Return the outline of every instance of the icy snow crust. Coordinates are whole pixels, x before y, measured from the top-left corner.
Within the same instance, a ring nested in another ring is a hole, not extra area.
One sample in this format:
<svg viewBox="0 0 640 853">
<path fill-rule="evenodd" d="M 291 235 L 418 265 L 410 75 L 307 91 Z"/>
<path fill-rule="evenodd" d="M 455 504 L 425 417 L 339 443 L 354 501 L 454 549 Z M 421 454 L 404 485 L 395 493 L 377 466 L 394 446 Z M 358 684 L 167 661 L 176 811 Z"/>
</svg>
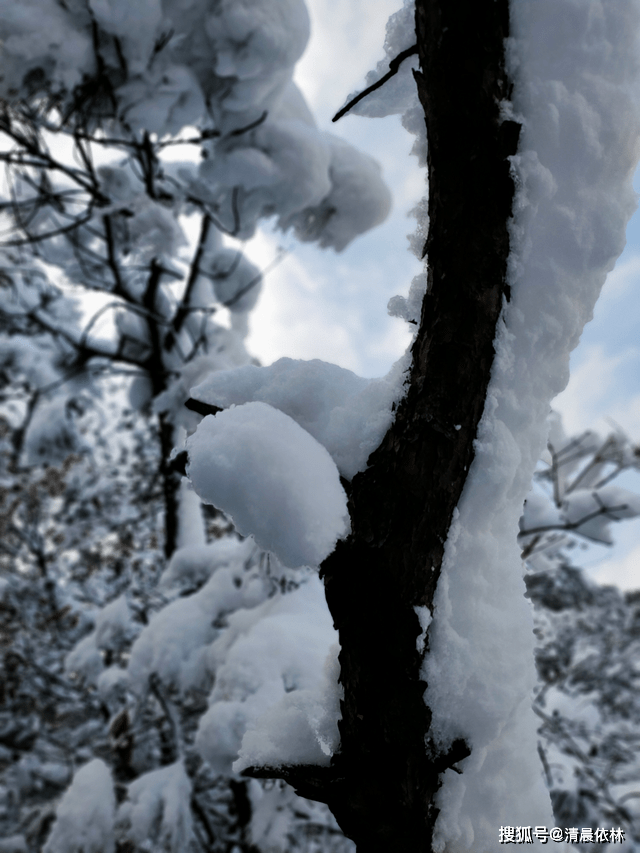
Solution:
<svg viewBox="0 0 640 853">
<path fill-rule="evenodd" d="M 435 830 L 434 851 L 494 853 L 500 825 L 554 825 L 536 751 L 536 720 L 529 706 L 534 680 L 532 618 L 521 576 L 521 561 L 516 539 L 521 508 L 545 440 L 549 401 L 568 383 L 569 353 L 576 346 L 603 284 L 625 242 L 625 226 L 636 205 L 631 179 L 638 155 L 639 109 L 630 87 L 637 84 L 640 4 L 635 0 L 611 3 L 600 0 L 519 0 L 511 5 L 512 36 L 508 45 L 509 68 L 515 79 L 513 116 L 524 123 L 519 151 L 512 161 L 518 187 L 509 271 L 512 295 L 497 333 L 495 363 L 476 445 L 476 456 L 449 534 L 429 632 L 430 653 L 425 661 L 426 700 L 433 713 L 434 734 L 444 747 L 459 735 L 469 739 L 473 754 L 461 764 L 461 776 L 448 769 L 435 802 L 440 810 Z"/>
</svg>

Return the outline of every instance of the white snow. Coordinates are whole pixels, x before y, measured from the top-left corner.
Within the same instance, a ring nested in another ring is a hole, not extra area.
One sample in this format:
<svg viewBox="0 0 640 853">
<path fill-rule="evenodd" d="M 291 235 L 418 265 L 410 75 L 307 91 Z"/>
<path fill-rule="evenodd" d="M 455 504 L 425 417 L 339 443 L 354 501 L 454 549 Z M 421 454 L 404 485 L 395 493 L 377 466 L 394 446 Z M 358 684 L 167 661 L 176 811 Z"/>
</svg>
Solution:
<svg viewBox="0 0 640 853">
<path fill-rule="evenodd" d="M 182 853 L 189 849 L 192 832 L 191 800 L 192 786 L 181 760 L 173 764 L 145 773 L 128 786 L 127 798 L 118 811 L 117 819 L 119 826 L 124 829 L 126 837 L 141 849 L 155 849 L 173 853 Z"/>
<path fill-rule="evenodd" d="M 227 248 L 219 251 L 211 258 L 211 267 L 209 273 L 213 278 L 213 286 L 216 299 L 227 307 L 233 312 L 242 312 L 251 310 L 256 304 L 262 285 L 262 275 L 258 268 L 253 264 L 238 250 Z"/>
<path fill-rule="evenodd" d="M 4 839 L 0 839 L 0 853 L 29 853 L 27 843 L 24 835 L 14 835 Z"/>
<path fill-rule="evenodd" d="M 143 693 L 150 677 L 154 673 L 166 686 L 177 687 L 183 691 L 193 688 L 202 688 L 206 683 L 208 672 L 204 655 L 207 647 L 217 635 L 219 621 L 223 616 L 240 608 L 252 608 L 261 603 L 268 594 L 268 585 L 255 571 L 247 573 L 244 569 L 245 561 L 255 546 L 251 542 L 225 544 L 179 549 L 168 567 L 162 586 L 184 585 L 188 588 L 191 581 L 200 581 L 208 572 L 212 576 L 196 593 L 178 598 L 153 615 L 132 647 L 128 670 L 131 688 Z"/>
<path fill-rule="evenodd" d="M 65 659 L 65 672 L 73 678 L 79 677 L 87 683 L 94 683 L 98 678 L 104 667 L 103 657 L 95 642 L 95 632 L 91 633 L 78 642 Z"/>
<path fill-rule="evenodd" d="M 29 423 L 25 439 L 25 460 L 27 465 L 35 465 L 45 463 L 56 465 L 61 463 L 73 452 L 80 448 L 79 436 L 67 408 L 67 401 L 64 396 L 49 398 L 45 397 L 41 403 L 36 406 L 32 419 Z"/>
<path fill-rule="evenodd" d="M 432 620 L 432 614 L 429 608 L 423 605 L 419 606 L 414 606 L 414 610 L 418 616 L 421 632 L 416 639 L 416 647 L 419 652 L 424 652 L 425 648 L 427 632 L 429 626 Z"/>
<path fill-rule="evenodd" d="M 434 851 L 494 853 L 499 825 L 554 825 L 536 751 L 536 720 L 529 706 L 534 681 L 532 620 L 521 577 L 521 562 L 516 540 L 520 510 L 543 446 L 550 399 L 567 384 L 570 351 L 576 344 L 606 276 L 624 245 L 626 222 L 636 206 L 630 182 L 637 159 L 639 132 L 638 104 L 630 87 L 637 86 L 639 4 L 634 0 L 611 3 L 564 0 L 521 0 L 511 5 L 513 39 L 509 43 L 509 64 L 516 81 L 512 114 L 525 122 L 519 152 L 512 160 L 518 187 L 509 276 L 513 293 L 496 338 L 497 355 L 476 445 L 476 454 L 448 539 L 429 632 L 430 653 L 425 662 L 426 700 L 433 713 L 434 732 L 441 747 L 460 735 L 469 741 L 473 754 L 460 764 L 461 776 L 448 769 L 435 801 L 440 811 L 436 826 Z"/>
<path fill-rule="evenodd" d="M 129 677 L 127 671 L 119 666 L 113 665 L 103 670 L 97 679 L 96 686 L 101 699 L 109 708 L 119 708 L 126 695 L 129 684 Z"/>
<path fill-rule="evenodd" d="M 547 496 L 538 492 L 532 490 L 527 496 L 524 506 L 521 524 L 523 530 L 529 530 L 540 527 L 553 526 L 561 526 L 563 522 L 562 515 L 560 511 Z"/>
<path fill-rule="evenodd" d="M 252 237 L 260 217 L 277 216 L 280 229 L 294 228 L 301 240 L 313 240 L 341 251 L 351 240 L 387 217 L 391 196 L 382 181 L 377 163 L 339 138 L 318 130 L 299 90 L 293 82 L 294 66 L 309 40 L 310 20 L 304 0 L 164 0 L 142 0 L 134 5 L 123 0 L 91 0 L 89 8 L 61 6 L 53 0 L 17 4 L 0 0 L 0 39 L 3 73 L 0 79 L 0 96 L 26 95 L 41 78 L 65 101 L 71 102 L 74 87 L 96 75 L 92 25 L 106 42 L 116 36 L 126 64 L 125 78 L 114 87 L 115 114 L 134 132 L 178 135 L 187 127 L 215 127 L 220 137 L 207 141 L 201 166 L 185 165 L 171 173 L 170 191 L 161 203 L 150 199 L 138 176 L 128 188 L 104 175 L 126 168 L 125 163 L 101 167 L 101 183 L 111 185 L 113 207 L 101 208 L 98 217 L 125 207 L 134 216 L 120 229 L 144 258 L 171 256 L 183 240 L 172 205 L 182 203 L 186 194 L 206 200 L 236 237 Z M 52 240 L 44 248 L 52 262 L 67 267 L 77 266 L 64 240 Z M 100 55 L 114 81 L 123 74 L 115 50 Z M 76 269 L 75 275 L 83 285 L 82 270 Z M 251 131 L 234 133 L 253 124 Z"/>
<path fill-rule="evenodd" d="M 302 763 L 327 764 L 338 744 L 339 692 L 337 681 L 337 637 L 325 602 L 323 585 L 314 573 L 297 589 L 287 594 L 274 596 L 252 610 L 239 610 L 228 617 L 228 627 L 206 652 L 207 665 L 215 677 L 215 686 L 209 698 L 209 709 L 200 720 L 195 747 L 218 773 L 238 771 L 252 764 L 280 765 Z"/>
<path fill-rule="evenodd" d="M 593 490 L 585 489 L 576 490 L 565 496 L 563 504 L 564 514 L 570 524 L 579 524 L 577 530 L 583 535 L 595 540 L 611 544 L 613 540 L 609 527 L 611 521 L 615 521 L 625 518 L 632 518 L 640 514 L 640 496 L 616 485 L 609 485 Z"/>
<path fill-rule="evenodd" d="M 94 759 L 77 771 L 70 786 L 65 793 L 56 810 L 56 820 L 50 835 L 42 853 L 114 853 L 115 843 L 113 826 L 115 817 L 115 796 L 110 772 L 106 764 L 100 759 Z"/>
<path fill-rule="evenodd" d="M 82 80 L 82 71 L 88 71 L 91 66 L 91 42 L 88 33 L 81 33 L 75 27 L 69 26 L 69 17 L 55 0 L 28 0 L 19 4 L 4 0 L 0 5 L 0 38 L 3 76 L 0 82 L 3 98 L 9 93 L 18 91 L 28 73 L 40 68 L 46 68 L 54 89 L 77 85 Z"/>
<path fill-rule="evenodd" d="M 365 379 L 346 369 L 316 359 L 307 361 L 282 358 L 267 367 L 245 366 L 235 369 L 212 372 L 198 385 L 190 390 L 194 398 L 222 408 L 254 401 L 266 403 L 292 418 L 328 450 L 343 477 L 350 479 L 358 472 L 365 469 L 370 453 L 377 448 L 393 420 L 393 406 L 403 397 L 403 384 L 409 361 L 405 355 L 392 368 L 388 376 L 378 379 Z"/>
<path fill-rule="evenodd" d="M 183 426 L 189 431 L 193 431 L 202 417 L 187 409 L 184 404 L 190 396 L 190 388 L 195 384 L 200 382 L 211 372 L 230 369 L 247 364 L 250 360 L 246 350 L 237 336 L 226 328 L 212 324 L 208 332 L 210 352 L 196 357 L 176 370 L 177 375 L 166 391 L 157 396 L 152 403 L 156 412 L 168 412 L 174 424 Z"/>
<path fill-rule="evenodd" d="M 242 542 L 232 538 L 223 538 L 207 544 L 186 544 L 175 551 L 161 577 L 159 585 L 161 590 L 167 591 L 177 587 L 181 592 L 185 589 L 196 589 L 202 586 L 218 568 L 235 564 L 242 564 L 251 554 L 255 546 L 249 541 Z"/>
<path fill-rule="evenodd" d="M 187 478 L 183 477 L 181 481 L 178 496 L 178 527 L 177 544 L 179 550 L 184 547 L 201 548 L 206 548 L 206 538 L 202 514 L 201 503 L 192 488 Z M 178 444 L 184 441 L 186 434 L 183 428 L 179 428 L 174 434 L 178 434 Z"/>
<path fill-rule="evenodd" d="M 296 237 L 303 242 L 317 241 L 322 248 L 332 247 L 339 253 L 357 236 L 383 222 L 391 209 L 391 194 L 381 178 L 381 170 L 377 161 L 335 136 L 324 134 L 324 138 L 329 148 L 329 175 L 331 187 L 327 195 L 317 204 L 308 204 L 303 211 L 282 217 L 280 224 L 285 229 L 293 226 Z"/>
<path fill-rule="evenodd" d="M 285 566 L 295 567 L 304 565 L 317 566 L 332 551 L 338 538 L 348 534 L 349 525 L 345 494 L 340 483 L 338 470 L 326 449 L 287 415 L 262 402 L 250 402 L 204 418 L 195 433 L 186 442 L 189 457 L 188 474 L 200 498 L 222 510 L 231 517 L 240 533 L 253 536 L 259 546 L 276 554 Z"/>
<path fill-rule="evenodd" d="M 88 683 L 95 683 L 102 672 L 104 665 L 102 651 L 117 651 L 124 647 L 135 635 L 140 628 L 133 622 L 131 612 L 124 594 L 112 601 L 99 611 L 96 617 L 94 630 L 80 641 L 65 658 L 65 669 L 67 673 L 78 676 Z"/>
</svg>

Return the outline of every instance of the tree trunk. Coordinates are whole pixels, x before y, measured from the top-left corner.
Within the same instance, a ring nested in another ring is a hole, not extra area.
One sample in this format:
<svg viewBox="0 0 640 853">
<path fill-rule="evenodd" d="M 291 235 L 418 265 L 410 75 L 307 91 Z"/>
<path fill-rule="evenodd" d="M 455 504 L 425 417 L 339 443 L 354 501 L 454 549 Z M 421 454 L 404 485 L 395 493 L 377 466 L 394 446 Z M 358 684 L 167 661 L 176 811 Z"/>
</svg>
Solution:
<svg viewBox="0 0 640 853">
<path fill-rule="evenodd" d="M 501 121 L 499 103 L 511 94 L 504 63 L 504 39 L 508 34 L 508 0 L 416 0 L 416 26 L 421 72 L 416 74 L 419 95 L 425 111 L 429 150 L 428 290 L 424 300 L 407 393 L 384 440 L 351 484 L 349 506 L 353 532 L 322 565 L 328 603 L 341 639 L 341 682 L 345 690 L 340 727 L 341 747 L 326 778 L 305 794 L 327 801 L 346 835 L 356 840 L 358 853 L 428 853 L 437 811 L 432 804 L 442 770 L 469 754 L 466 743 L 457 741 L 449 755 L 438 754 L 429 741 L 430 712 L 423 699 L 426 684 L 419 678 L 422 658 L 415 642 L 421 630 L 414 606 L 432 606 L 449 527 L 474 455 L 473 443 L 483 408 L 494 356 L 493 342 L 504 299 L 510 297 L 506 277 L 509 244 L 508 225 L 514 190 L 507 156 L 515 152 L 520 125 Z"/>
</svg>

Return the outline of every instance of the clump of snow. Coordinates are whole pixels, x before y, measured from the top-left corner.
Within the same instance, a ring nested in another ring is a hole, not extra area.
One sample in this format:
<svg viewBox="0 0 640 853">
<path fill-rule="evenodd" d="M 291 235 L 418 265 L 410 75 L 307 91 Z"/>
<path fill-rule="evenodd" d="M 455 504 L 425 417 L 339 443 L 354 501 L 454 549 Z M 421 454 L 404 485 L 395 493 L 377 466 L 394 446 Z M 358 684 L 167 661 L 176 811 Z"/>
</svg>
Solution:
<svg viewBox="0 0 640 853">
<path fill-rule="evenodd" d="M 216 299 L 233 312 L 241 312 L 250 311 L 256 304 L 262 285 L 262 276 L 258 268 L 247 259 L 240 251 L 229 248 L 225 248 L 216 253 L 211 260 L 211 267 L 209 273 L 213 280 L 213 286 Z"/>
<path fill-rule="evenodd" d="M 253 133 L 219 142 L 215 150 L 215 157 L 205 160 L 200 166 L 199 179 L 214 188 L 217 198 L 224 199 L 237 185 L 245 188 L 239 203 L 240 238 L 251 236 L 260 217 L 274 211 L 284 218 L 291 217 L 307 207 L 318 204 L 330 192 L 332 185 L 330 177 L 331 152 L 325 136 L 305 122 L 296 119 L 280 120 L 264 121 Z M 356 152 L 355 158 L 364 156 Z"/>
<path fill-rule="evenodd" d="M 337 722 L 340 716 L 340 693 L 337 688 L 340 671 L 338 659 L 339 646 L 335 644 L 329 649 L 322 675 L 312 687 L 292 689 L 275 704 L 248 726 L 243 738 L 238 760 L 232 767 L 236 773 L 250 766 L 279 766 L 283 764 L 304 764 L 327 765 L 340 744 Z"/>
<path fill-rule="evenodd" d="M 101 649 L 118 650 L 127 644 L 135 634 L 137 630 L 136 626 L 132 623 L 132 615 L 125 594 L 119 596 L 104 607 L 97 616 L 95 626 L 95 637 L 96 645 Z"/>
<path fill-rule="evenodd" d="M 182 593 L 200 588 L 216 570 L 224 566 L 241 565 L 250 557 L 255 548 L 250 540 L 242 541 L 227 537 L 202 545 L 185 545 L 175 551 L 161 577 L 159 584 L 161 590 L 166 591 L 177 589 Z"/>
<path fill-rule="evenodd" d="M 104 668 L 103 651 L 118 652 L 128 644 L 140 628 L 133 620 L 125 595 L 121 595 L 100 610 L 96 618 L 94 630 L 80 641 L 65 658 L 65 671 L 79 677 L 87 683 L 95 683 Z"/>
<path fill-rule="evenodd" d="M 194 398 L 221 408 L 257 401 L 266 403 L 292 418 L 328 450 L 343 477 L 351 479 L 358 471 L 365 470 L 370 453 L 377 448 L 393 420 L 393 406 L 403 397 L 405 372 L 408 366 L 408 356 L 404 356 L 392 368 L 388 375 L 380 379 L 364 379 L 351 371 L 317 359 L 306 361 L 282 358 L 266 368 L 249 365 L 237 369 L 213 372 L 190 392 Z"/>
<path fill-rule="evenodd" d="M 417 326 L 420 320 L 423 301 L 427 286 L 427 275 L 426 270 L 413 278 L 407 297 L 397 295 L 391 298 L 388 303 L 387 309 L 390 316 L 401 318 L 410 323 Z M 425 241 L 424 238 L 418 241 L 420 251 L 415 253 L 421 258 L 422 250 Z"/>
<path fill-rule="evenodd" d="M 0 6 L 0 38 L 2 62 L 2 76 L 0 83 L 3 98 L 21 91 L 39 73 L 45 72 L 54 89 L 70 88 L 81 83 L 83 72 L 89 72 L 92 64 L 92 46 L 88 29 L 82 32 L 70 24 L 68 13 L 53 0 L 44 3 L 39 0 L 27 0 L 19 4 L 4 0 Z M 88 20 L 88 15 L 80 14 L 80 19 Z"/>
<path fill-rule="evenodd" d="M 0 853 L 29 853 L 27 843 L 24 835 L 14 835 L 4 839 L 0 839 Z"/>
<path fill-rule="evenodd" d="M 302 55 L 310 36 L 310 19 L 304 0 L 276 0 L 266 3 L 261 0 L 221 0 L 206 17 L 204 27 L 210 39 L 215 59 L 215 71 L 218 76 L 231 83 L 233 88 L 226 98 L 226 110 L 243 111 L 248 105 L 263 102 L 283 76 L 288 80 L 288 72 Z"/>
<path fill-rule="evenodd" d="M 154 411 L 168 413 L 175 426 L 183 426 L 189 431 L 193 431 L 201 419 L 200 415 L 187 409 L 184 404 L 189 399 L 191 387 L 200 382 L 212 372 L 231 369 L 248 364 L 250 358 L 240 339 L 230 330 L 213 323 L 208 330 L 209 352 L 196 357 L 176 369 L 176 376 L 167 389 L 156 397 L 153 402 Z"/>
<path fill-rule="evenodd" d="M 419 653 L 425 651 L 427 631 L 432 619 L 432 614 L 429 608 L 423 605 L 418 605 L 413 607 L 419 620 L 421 631 L 416 640 L 416 647 Z"/>
<path fill-rule="evenodd" d="M 297 798 L 292 788 L 286 785 L 276 785 L 265 791 L 255 780 L 251 780 L 250 795 L 252 810 L 252 816 L 250 828 L 251 843 L 256 846 L 258 850 L 273 851 L 286 850 L 290 844 L 290 835 L 293 810 L 300 812 L 301 799 Z"/>
<path fill-rule="evenodd" d="M 626 222 L 637 205 L 630 183 L 637 160 L 640 135 L 638 102 L 631 89 L 638 86 L 637 48 L 640 10 L 636 1 L 575 3 L 571 0 L 522 0 L 511 5 L 512 38 L 509 45 L 509 66 L 515 79 L 512 109 L 505 105 L 505 113 L 523 122 L 520 151 L 512 159 L 518 189 L 509 272 L 512 298 L 499 325 L 494 366 L 476 442 L 476 455 L 448 536 L 429 634 L 430 653 L 425 661 L 426 701 L 433 713 L 433 735 L 439 748 L 446 748 L 454 738 L 465 737 L 473 751 L 460 765 L 462 775 L 447 769 L 435 802 L 440 811 L 435 829 L 434 851 L 494 853 L 499 825 L 554 825 L 536 750 L 536 720 L 529 706 L 534 683 L 532 615 L 524 596 L 519 549 L 516 543 L 520 510 L 544 443 L 550 401 L 567 383 L 570 351 L 576 344 L 606 277 L 624 245 Z"/>
<path fill-rule="evenodd" d="M 72 453 L 78 451 L 82 445 L 80 437 L 72 418 L 64 396 L 58 396 L 49 399 L 45 399 L 37 405 L 28 426 L 25 438 L 25 463 L 30 466 L 44 463 L 53 465 L 60 464 Z"/>
<path fill-rule="evenodd" d="M 172 853 L 181 853 L 189 849 L 192 833 L 191 799 L 192 787 L 182 760 L 142 775 L 128 786 L 127 798 L 118 810 L 117 821 L 126 838 L 141 849 L 156 849 Z"/>
<path fill-rule="evenodd" d="M 411 154 L 417 155 L 419 166 L 427 166 L 427 144 L 424 111 L 419 100 L 413 72 L 419 65 L 417 53 L 406 57 L 400 65 L 396 74 L 391 77 L 379 88 L 369 93 L 349 110 L 352 114 L 369 117 L 401 116 L 403 126 L 415 139 Z M 387 24 L 384 48 L 386 57 L 378 63 L 376 69 L 367 73 L 365 89 L 377 82 L 390 71 L 390 63 L 406 51 L 415 46 L 417 39 L 415 28 L 415 0 L 404 0 L 403 7 L 389 17 Z M 408 297 L 395 296 L 389 301 L 388 308 L 389 314 L 405 320 L 413 325 L 419 323 L 422 304 L 427 282 L 426 271 L 414 278 Z M 417 220 L 417 231 L 409 237 L 411 248 L 418 258 L 422 258 L 428 225 L 428 199 L 424 198 L 412 212 Z M 359 92 L 349 94 L 346 102 L 351 101 Z"/>
<path fill-rule="evenodd" d="M 203 522 L 201 504 L 187 479 L 184 476 L 181 480 L 178 495 L 178 530 L 176 543 L 178 550 L 185 546 L 190 546 L 194 548 L 204 547 L 206 542 L 206 535 Z M 178 447 L 184 440 L 187 432 L 182 428 L 180 428 L 173 433 Z"/>
<path fill-rule="evenodd" d="M 134 4 L 124 0 L 89 0 L 89 6 L 96 21 L 103 30 L 119 38 L 123 53 L 132 72 L 138 74 L 145 70 L 146 60 L 153 50 L 154 42 L 162 20 L 163 12 L 160 0 L 139 0 Z"/>
<path fill-rule="evenodd" d="M 576 531 L 588 538 L 608 544 L 612 544 L 613 540 L 610 530 L 610 522 L 640 515 L 640 496 L 618 486 L 608 485 L 596 490 L 582 489 L 576 490 L 565 496 L 563 503 L 563 515 L 567 522 L 575 527 Z"/>
<path fill-rule="evenodd" d="M 312 575 L 296 591 L 273 597 L 251 611 L 237 611 L 229 616 L 227 629 L 207 650 L 207 665 L 215 675 L 215 686 L 209 698 L 209 709 L 200 720 L 195 746 L 217 772 L 229 774 L 233 761 L 235 772 L 252 764 L 314 763 L 327 764 L 338 743 L 339 693 L 337 679 L 337 636 L 325 601 L 322 583 L 316 575 Z"/>
<path fill-rule="evenodd" d="M 332 247 L 339 253 L 357 236 L 376 226 L 385 220 L 391 208 L 391 193 L 382 181 L 380 165 L 374 159 L 358 151 L 342 140 L 329 134 L 325 134 L 330 156 L 329 168 L 330 190 L 318 203 L 308 205 L 301 211 L 281 218 L 280 225 L 285 229 L 293 227 L 296 237 L 303 242 L 317 241 L 322 248 Z"/>
<path fill-rule="evenodd" d="M 88 683 L 92 683 L 96 681 L 104 666 L 103 657 L 96 644 L 95 637 L 95 633 L 91 632 L 78 643 L 67 656 L 65 660 L 65 669 L 68 674 L 73 677 L 79 677 L 84 681 Z"/>
<path fill-rule="evenodd" d="M 195 593 L 178 598 L 153 615 L 132 646 L 128 674 L 133 689 L 144 691 L 151 675 L 155 674 L 164 684 L 184 691 L 194 687 L 202 687 L 206 682 L 208 673 L 205 658 L 206 647 L 218 634 L 220 618 L 240 608 L 252 608 L 261 603 L 268 594 L 268 584 L 255 572 L 245 572 L 245 563 L 249 548 L 256 548 L 249 541 L 235 548 L 221 549 L 204 548 L 180 549 L 174 562 L 168 568 L 167 586 L 186 577 L 201 576 L 204 561 L 206 570 L 212 573 L 208 581 Z"/>
<path fill-rule="evenodd" d="M 129 686 L 129 677 L 126 669 L 113 665 L 103 670 L 98 677 L 96 683 L 98 693 L 102 702 L 110 709 L 117 709 L 121 707 L 126 697 L 126 693 Z"/>
<path fill-rule="evenodd" d="M 345 492 L 340 484 L 338 470 L 326 449 L 287 415 L 262 402 L 250 402 L 204 418 L 195 433 L 185 442 L 189 455 L 188 475 L 202 501 L 218 507 L 231 517 L 240 534 L 253 536 L 260 547 L 275 553 L 285 566 L 319 565 L 333 549 L 337 540 L 348 533 L 348 517 Z"/>
<path fill-rule="evenodd" d="M 556 526 L 562 526 L 563 520 L 560 511 L 546 495 L 536 492 L 532 490 L 525 500 L 521 523 L 522 530 L 531 530 L 539 527 Z"/>
<path fill-rule="evenodd" d="M 9 376 L 15 377 L 24 376 L 31 385 L 38 386 L 44 386 L 52 383 L 60 378 L 60 372 L 55 368 L 58 360 L 55 346 L 50 337 L 42 335 L 27 336 L 18 334 L 0 339 L 0 363 Z M 12 313 L 12 306 L 3 299 L 2 309 L 8 313 Z M 17 310 L 14 304 L 13 311 Z M 21 307 L 20 312 L 25 309 Z"/>
<path fill-rule="evenodd" d="M 56 810 L 56 819 L 50 836 L 42 853 L 115 853 L 114 823 L 116 802 L 111 774 L 106 764 L 101 759 L 94 759 L 76 772 L 71 785 L 65 793 Z"/>
</svg>

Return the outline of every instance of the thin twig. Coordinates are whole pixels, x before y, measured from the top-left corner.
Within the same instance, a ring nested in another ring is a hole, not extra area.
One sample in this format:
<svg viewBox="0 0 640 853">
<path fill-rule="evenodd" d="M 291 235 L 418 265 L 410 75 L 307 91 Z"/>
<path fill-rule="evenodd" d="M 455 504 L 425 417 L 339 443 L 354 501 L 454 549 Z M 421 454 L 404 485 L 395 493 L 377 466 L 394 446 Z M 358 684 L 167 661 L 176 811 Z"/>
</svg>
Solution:
<svg viewBox="0 0 640 853">
<path fill-rule="evenodd" d="M 398 72 L 402 62 L 409 57 L 418 53 L 418 45 L 416 44 L 411 47 L 403 51 L 390 61 L 389 65 L 390 71 L 377 81 L 359 94 L 350 101 L 333 117 L 332 122 L 336 122 L 354 107 L 359 102 L 374 91 L 381 87 L 392 77 Z"/>
</svg>

